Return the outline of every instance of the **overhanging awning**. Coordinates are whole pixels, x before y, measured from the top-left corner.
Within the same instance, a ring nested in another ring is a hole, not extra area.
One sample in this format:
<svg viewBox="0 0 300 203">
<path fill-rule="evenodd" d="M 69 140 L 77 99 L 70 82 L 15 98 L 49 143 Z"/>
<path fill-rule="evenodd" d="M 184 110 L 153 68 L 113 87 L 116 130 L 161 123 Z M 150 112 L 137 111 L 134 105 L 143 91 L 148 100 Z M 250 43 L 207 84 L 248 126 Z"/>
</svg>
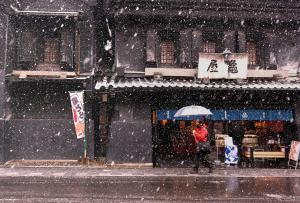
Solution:
<svg viewBox="0 0 300 203">
<path fill-rule="evenodd" d="M 293 113 L 291 109 L 281 110 L 273 110 L 255 109 L 239 110 L 241 109 L 231 110 L 217 109 L 219 110 L 212 110 L 210 111 L 214 114 L 213 115 L 208 117 L 210 119 L 208 120 L 221 121 L 237 121 L 241 120 L 262 121 L 292 121 L 293 119 Z M 174 117 L 175 114 L 177 110 L 161 110 L 157 111 L 157 119 L 160 120 L 199 120 L 203 119 L 203 116 L 199 116 L 179 117 Z"/>
<path fill-rule="evenodd" d="M 156 80 L 152 78 L 124 78 L 116 80 L 112 80 L 105 78 L 96 82 L 95 89 L 97 90 L 106 89 L 104 90 L 112 89 L 110 90 L 141 88 L 146 89 L 163 88 L 200 89 L 210 89 L 249 90 L 300 90 L 300 80 L 296 79 L 291 81 L 285 80 L 276 81 L 264 80 L 254 80 L 241 83 L 231 80 L 224 80 L 212 81 L 209 83 L 204 83 L 203 81 L 195 80 L 171 79 Z"/>
</svg>

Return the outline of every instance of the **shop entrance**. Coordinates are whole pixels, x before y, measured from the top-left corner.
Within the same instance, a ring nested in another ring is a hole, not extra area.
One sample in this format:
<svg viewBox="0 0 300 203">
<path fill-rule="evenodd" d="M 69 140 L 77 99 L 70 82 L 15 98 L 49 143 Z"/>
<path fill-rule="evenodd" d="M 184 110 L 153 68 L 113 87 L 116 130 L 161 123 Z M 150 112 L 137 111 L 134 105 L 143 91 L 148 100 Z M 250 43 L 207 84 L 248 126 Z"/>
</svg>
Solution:
<svg viewBox="0 0 300 203">
<path fill-rule="evenodd" d="M 225 148 L 225 137 L 231 137 L 234 145 L 238 146 L 238 155 L 241 161 L 247 160 L 247 152 L 251 149 L 267 154 L 270 157 L 259 159 L 265 161 L 285 161 L 285 156 L 280 157 L 276 157 L 277 152 L 283 152 L 287 156 L 290 143 L 293 140 L 297 140 L 296 127 L 293 121 L 293 114 L 291 110 L 271 110 L 250 109 L 246 110 L 211 110 L 214 115 L 204 121 L 209 125 L 210 140 L 213 148 L 213 159 L 221 162 L 225 162 L 224 146 Z M 165 164 L 168 166 L 191 166 L 193 163 L 193 159 L 195 152 L 195 143 L 192 132 L 198 122 L 204 119 L 200 117 L 191 119 L 181 120 L 172 117 L 177 110 L 160 110 L 153 113 L 154 129 L 153 133 L 154 153 L 154 162 L 161 164 Z"/>
<path fill-rule="evenodd" d="M 199 122 L 206 122 L 207 125 L 211 124 L 211 121 L 201 116 L 190 118 L 191 117 L 181 118 L 174 118 L 173 116 L 177 110 L 166 111 L 162 110 L 162 111 L 153 112 L 153 151 L 153 162 L 161 165 L 168 166 L 185 167 L 193 165 L 193 161 L 196 150 L 196 146 L 195 141 L 193 135 L 193 131 L 196 127 Z"/>
<path fill-rule="evenodd" d="M 195 144 L 194 139 L 192 135 L 192 131 L 195 127 L 196 123 L 195 121 L 184 121 L 162 120 L 158 120 L 156 127 L 156 145 L 157 149 L 155 149 L 158 163 L 182 166 L 188 165 L 191 163 L 195 153 Z"/>
</svg>

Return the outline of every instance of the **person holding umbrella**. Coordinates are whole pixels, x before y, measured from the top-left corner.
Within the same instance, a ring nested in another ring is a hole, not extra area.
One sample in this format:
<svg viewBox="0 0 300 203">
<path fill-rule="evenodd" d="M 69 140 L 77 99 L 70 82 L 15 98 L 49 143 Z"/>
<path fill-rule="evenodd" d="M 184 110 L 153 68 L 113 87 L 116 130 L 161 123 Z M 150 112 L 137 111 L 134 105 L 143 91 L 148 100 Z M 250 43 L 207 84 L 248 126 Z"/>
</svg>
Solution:
<svg viewBox="0 0 300 203">
<path fill-rule="evenodd" d="M 203 123 L 199 124 L 198 124 L 195 130 L 193 130 L 193 134 L 195 141 L 197 149 L 196 148 L 196 153 L 194 158 L 194 162 L 193 173 L 198 172 L 200 162 L 205 166 L 209 168 L 209 173 L 212 173 L 212 164 L 207 160 L 207 156 L 210 154 L 211 150 L 208 135 L 207 125 Z M 212 112 L 208 109 L 202 106 L 201 106 L 191 105 L 193 106 L 189 106 L 183 107 L 176 112 L 174 116 L 175 118 L 186 117 L 192 118 L 195 116 L 203 116 L 203 117 L 212 115 Z"/>
<path fill-rule="evenodd" d="M 199 123 L 201 124 L 197 124 L 196 128 L 193 131 L 193 135 L 195 140 L 196 146 L 196 153 L 194 158 L 194 162 L 193 173 L 198 173 L 198 171 L 200 163 L 204 165 L 204 167 L 208 167 L 209 169 L 209 171 L 207 172 L 212 173 L 213 171 L 212 165 L 209 160 L 208 162 L 208 157 L 206 157 L 210 154 L 211 150 L 210 144 L 209 142 L 207 126 L 205 123 Z"/>
</svg>

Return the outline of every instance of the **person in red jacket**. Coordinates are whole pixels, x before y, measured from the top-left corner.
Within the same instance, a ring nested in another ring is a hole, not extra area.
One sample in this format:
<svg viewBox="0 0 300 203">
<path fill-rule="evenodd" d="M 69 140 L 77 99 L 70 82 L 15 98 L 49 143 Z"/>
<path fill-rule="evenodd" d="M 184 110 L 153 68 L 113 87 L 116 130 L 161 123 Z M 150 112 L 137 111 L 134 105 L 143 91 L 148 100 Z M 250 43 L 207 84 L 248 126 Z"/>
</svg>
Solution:
<svg viewBox="0 0 300 203">
<path fill-rule="evenodd" d="M 200 163 L 209 168 L 209 173 L 212 173 L 212 165 L 207 159 L 207 155 L 210 154 L 211 148 L 210 150 L 210 145 L 208 135 L 207 125 L 203 123 L 202 124 L 198 124 L 195 130 L 193 130 L 193 135 L 195 139 L 196 147 L 197 147 L 196 152 L 194 159 L 194 164 L 193 171 L 194 173 L 198 173 L 198 171 Z"/>
</svg>

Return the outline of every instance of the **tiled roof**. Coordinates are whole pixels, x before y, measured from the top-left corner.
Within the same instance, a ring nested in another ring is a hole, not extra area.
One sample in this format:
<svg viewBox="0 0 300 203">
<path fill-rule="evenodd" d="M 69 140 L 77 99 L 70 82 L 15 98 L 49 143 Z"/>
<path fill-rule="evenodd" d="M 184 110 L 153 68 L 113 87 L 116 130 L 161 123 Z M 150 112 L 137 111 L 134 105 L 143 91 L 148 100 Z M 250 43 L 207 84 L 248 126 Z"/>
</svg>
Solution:
<svg viewBox="0 0 300 203">
<path fill-rule="evenodd" d="M 294 80 L 280 80 L 275 81 L 265 80 L 254 80 L 241 83 L 234 81 L 226 80 L 212 81 L 208 83 L 196 80 L 171 79 L 166 79 L 158 80 L 151 78 L 152 79 L 146 78 L 124 78 L 117 80 L 110 80 L 105 78 L 96 82 L 95 90 L 106 89 L 143 88 L 147 89 L 158 88 L 183 88 L 206 89 L 237 89 L 235 90 L 242 89 L 249 90 L 253 89 L 262 90 L 300 90 L 300 79 Z"/>
</svg>

